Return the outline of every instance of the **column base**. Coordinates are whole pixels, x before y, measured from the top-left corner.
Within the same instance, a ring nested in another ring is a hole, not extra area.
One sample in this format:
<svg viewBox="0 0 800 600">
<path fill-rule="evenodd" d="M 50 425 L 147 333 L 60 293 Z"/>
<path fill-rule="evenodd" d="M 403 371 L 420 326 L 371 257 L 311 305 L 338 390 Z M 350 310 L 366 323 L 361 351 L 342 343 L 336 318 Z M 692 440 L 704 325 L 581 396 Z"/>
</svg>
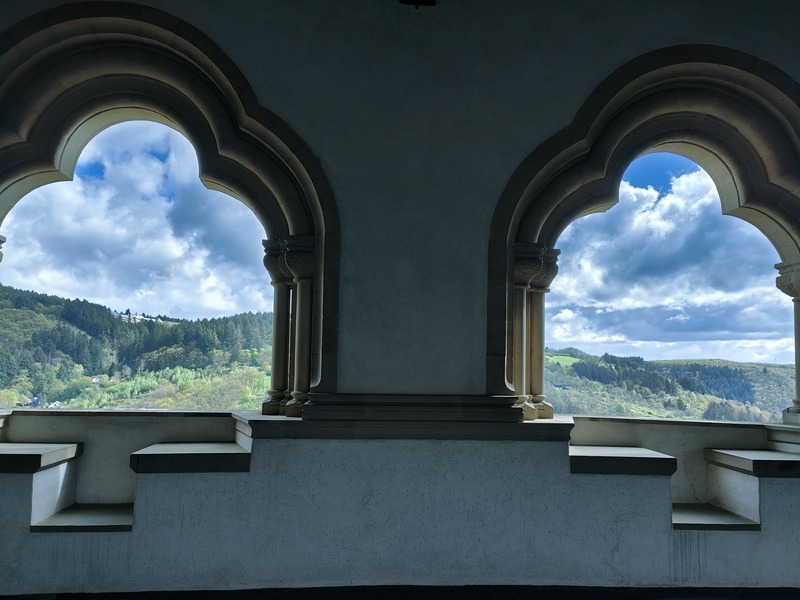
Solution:
<svg viewBox="0 0 800 600">
<path fill-rule="evenodd" d="M 284 393 L 284 397 L 280 400 L 279 415 L 285 415 L 285 408 L 288 402 L 292 401 L 292 395 L 291 391 L 287 390 Z"/>
<path fill-rule="evenodd" d="M 528 400 L 522 405 L 523 407 L 524 420 L 550 419 L 554 419 L 554 409 L 551 404 L 543 401 L 534 401 Z"/>
<path fill-rule="evenodd" d="M 554 409 L 551 403 L 542 401 L 542 402 L 535 403 L 539 419 L 554 419 Z"/>
<path fill-rule="evenodd" d="M 530 421 L 538 419 L 539 417 L 537 408 L 535 404 L 529 401 L 526 401 L 521 404 L 523 411 L 523 419 L 526 421 Z"/>
<path fill-rule="evenodd" d="M 284 409 L 284 415 L 288 417 L 303 417 L 303 411 L 304 401 L 293 399 L 286 402 Z"/>
<path fill-rule="evenodd" d="M 285 401 L 282 394 L 278 397 L 273 397 L 267 400 L 262 403 L 262 415 L 278 415 L 282 413 L 280 411 L 281 407 L 281 403 Z"/>
<path fill-rule="evenodd" d="M 789 425 L 800 426 L 800 407 L 795 405 L 784 410 L 783 413 L 783 424 Z"/>
</svg>

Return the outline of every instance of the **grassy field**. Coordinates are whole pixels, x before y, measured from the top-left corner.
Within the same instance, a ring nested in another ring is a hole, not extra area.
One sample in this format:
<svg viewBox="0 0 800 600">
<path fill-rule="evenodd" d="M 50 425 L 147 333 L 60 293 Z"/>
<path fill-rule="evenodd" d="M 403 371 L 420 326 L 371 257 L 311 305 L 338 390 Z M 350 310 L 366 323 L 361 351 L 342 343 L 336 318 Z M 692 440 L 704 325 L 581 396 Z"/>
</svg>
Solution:
<svg viewBox="0 0 800 600">
<path fill-rule="evenodd" d="M 563 366 L 570 366 L 575 363 L 580 361 L 581 359 L 575 357 L 564 355 L 547 355 L 547 361 L 559 364 Z"/>
</svg>

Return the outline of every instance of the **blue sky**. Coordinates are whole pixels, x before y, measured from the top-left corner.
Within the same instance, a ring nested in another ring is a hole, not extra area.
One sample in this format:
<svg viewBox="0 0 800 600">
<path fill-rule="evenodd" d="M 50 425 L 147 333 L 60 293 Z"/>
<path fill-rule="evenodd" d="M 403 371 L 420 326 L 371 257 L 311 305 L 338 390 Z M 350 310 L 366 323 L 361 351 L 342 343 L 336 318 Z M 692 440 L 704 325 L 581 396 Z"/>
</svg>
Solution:
<svg viewBox="0 0 800 600">
<path fill-rule="evenodd" d="M 561 251 L 558 274 L 547 297 L 547 345 L 556 348 L 574 346 L 593 354 L 608 353 L 652 359 L 681 358 L 724 358 L 733 360 L 784 363 L 794 363 L 792 300 L 775 288 L 777 252 L 766 238 L 750 224 L 722 213 L 716 189 L 709 176 L 690 160 L 671 154 L 657 153 L 635 160 L 623 176 L 618 205 L 605 213 L 590 215 L 570 224 L 556 244 Z"/>
<path fill-rule="evenodd" d="M 655 189 L 661 196 L 671 192 L 672 179 L 679 176 L 697 171 L 700 167 L 692 161 L 676 154 L 659 152 L 643 155 L 628 166 L 622 179 L 634 187 L 645 189 L 649 186 Z"/>
<path fill-rule="evenodd" d="M 777 253 L 757 229 L 733 217 L 723 216 L 713 183 L 692 161 L 664 153 L 644 156 L 630 165 L 620 188 L 620 203 L 604 214 L 590 215 L 573 223 L 559 238 L 559 273 L 547 297 L 547 345 L 554 348 L 574 346 L 595 354 L 639 355 L 648 358 L 728 358 L 733 360 L 794 363 L 791 300 L 775 288 Z M 84 298 L 116 309 L 193 319 L 272 309 L 272 290 L 262 262 L 264 230 L 249 209 L 233 198 L 206 189 L 199 180 L 195 150 L 181 134 L 159 124 L 134 122 L 113 126 L 95 137 L 81 154 L 74 181 L 46 185 L 23 198 L 7 217 L 0 232 L 7 237 L 0 272 L 1 283 L 70 298 Z"/>
</svg>

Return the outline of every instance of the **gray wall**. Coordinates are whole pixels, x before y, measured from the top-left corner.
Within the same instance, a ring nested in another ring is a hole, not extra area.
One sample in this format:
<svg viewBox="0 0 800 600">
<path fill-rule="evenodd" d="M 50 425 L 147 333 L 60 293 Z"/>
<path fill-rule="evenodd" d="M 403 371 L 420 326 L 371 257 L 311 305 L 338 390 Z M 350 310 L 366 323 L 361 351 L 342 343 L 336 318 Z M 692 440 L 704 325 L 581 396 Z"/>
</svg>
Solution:
<svg viewBox="0 0 800 600">
<path fill-rule="evenodd" d="M 0 562 L 4 570 L 0 594 L 373 585 L 546 585 L 646 587 L 780 587 L 797 586 L 796 554 L 798 526 L 790 516 L 797 511 L 798 479 L 761 479 L 761 531 L 672 531 L 670 477 L 646 475 L 570 475 L 566 442 L 395 441 L 368 440 L 254 440 L 251 473 L 138 474 L 132 533 L 29 533 L 31 475 L 0 474 Z"/>
<path fill-rule="evenodd" d="M 635 0 L 600 3 L 578 0 L 535 2 L 528 0 L 440 0 L 435 7 L 414 8 L 392 0 L 312 0 L 228 1 L 222 7 L 217 0 L 143 2 L 180 17 L 210 36 L 240 67 L 264 105 L 288 123 L 306 142 L 330 178 L 340 213 L 342 231 L 339 364 L 339 392 L 482 394 L 485 387 L 487 253 L 489 223 L 498 198 L 515 168 L 538 144 L 568 124 L 591 91 L 616 68 L 647 51 L 670 45 L 705 43 L 735 48 L 771 62 L 800 81 L 800 24 L 795 0 L 761 3 L 736 0 L 652 2 Z M 24 0 L 4 3 L 0 28 L 58 2 Z"/>
</svg>

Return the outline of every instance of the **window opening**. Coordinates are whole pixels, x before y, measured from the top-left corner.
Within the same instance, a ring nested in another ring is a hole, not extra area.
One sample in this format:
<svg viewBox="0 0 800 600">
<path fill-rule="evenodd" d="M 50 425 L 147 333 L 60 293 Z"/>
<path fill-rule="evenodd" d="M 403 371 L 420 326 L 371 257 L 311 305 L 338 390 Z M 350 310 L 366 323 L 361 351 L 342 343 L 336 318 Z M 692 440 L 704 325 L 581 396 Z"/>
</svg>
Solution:
<svg viewBox="0 0 800 600">
<path fill-rule="evenodd" d="M 792 300 L 775 287 L 777 252 L 765 236 L 749 223 L 722 215 L 717 190 L 708 174 L 692 161 L 671 153 L 652 153 L 633 161 L 623 176 L 617 205 L 606 213 L 589 215 L 573 222 L 559 237 L 559 273 L 551 286 L 546 305 L 546 396 L 558 413 L 779 422 L 786 400 L 795 390 Z"/>
<path fill-rule="evenodd" d="M 199 179 L 196 153 L 190 142 L 177 131 L 154 122 L 132 121 L 109 127 L 88 142 L 77 163 L 74 180 L 46 185 L 25 196 L 10 212 L 2 227 L 7 238 L 0 273 L 0 407 L 71 408 L 260 409 L 270 387 L 272 291 L 263 263 L 264 228 L 246 206 L 230 196 L 205 188 Z"/>
</svg>

